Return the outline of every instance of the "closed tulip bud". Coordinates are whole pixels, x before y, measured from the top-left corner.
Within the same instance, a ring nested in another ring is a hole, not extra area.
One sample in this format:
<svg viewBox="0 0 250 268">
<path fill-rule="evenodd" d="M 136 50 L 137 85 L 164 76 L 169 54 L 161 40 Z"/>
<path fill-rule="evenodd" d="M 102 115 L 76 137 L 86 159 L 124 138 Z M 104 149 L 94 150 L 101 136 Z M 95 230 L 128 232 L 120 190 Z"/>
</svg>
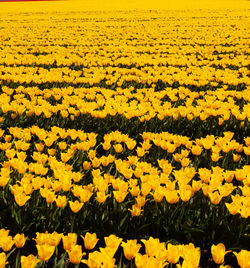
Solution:
<svg viewBox="0 0 250 268">
<path fill-rule="evenodd" d="M 84 170 L 89 170 L 91 167 L 91 162 L 87 161 L 85 161 L 84 160 L 83 165 Z"/>
<path fill-rule="evenodd" d="M 35 256 L 31 254 L 32 255 L 26 256 L 28 257 L 24 256 L 21 256 L 21 267 L 24 268 L 33 268 L 37 265 L 36 264 L 40 262 L 40 260 L 35 257 Z"/>
<path fill-rule="evenodd" d="M 53 254 L 55 250 L 55 246 L 52 246 L 45 244 L 41 245 L 36 245 L 38 252 L 38 256 L 41 261 L 48 261 L 50 259 Z"/>
<path fill-rule="evenodd" d="M 171 204 L 177 203 L 179 201 L 179 197 L 177 192 L 176 190 L 170 191 L 172 190 L 167 190 L 165 193 L 165 197 L 167 202 Z"/>
<path fill-rule="evenodd" d="M 84 241 L 84 245 L 86 249 L 90 250 L 94 248 L 99 239 L 97 237 L 95 233 L 93 234 L 87 232 L 85 235 L 86 236 L 82 236 L 81 234 L 81 236 Z"/>
<path fill-rule="evenodd" d="M 23 247 L 25 243 L 27 238 L 23 235 L 25 234 L 17 234 L 16 236 L 15 234 L 14 241 L 15 245 L 17 248 L 21 248 Z"/>
<path fill-rule="evenodd" d="M 129 240 L 125 243 L 126 242 L 122 242 L 122 244 L 124 255 L 127 260 L 129 260 L 133 259 L 138 252 L 141 247 L 141 245 L 139 244 L 137 244 L 137 240 Z"/>
<path fill-rule="evenodd" d="M 224 262 L 224 258 L 226 251 L 224 244 L 220 243 L 217 245 L 212 245 L 211 250 L 212 255 L 213 259 L 216 264 L 222 264 Z"/>
</svg>

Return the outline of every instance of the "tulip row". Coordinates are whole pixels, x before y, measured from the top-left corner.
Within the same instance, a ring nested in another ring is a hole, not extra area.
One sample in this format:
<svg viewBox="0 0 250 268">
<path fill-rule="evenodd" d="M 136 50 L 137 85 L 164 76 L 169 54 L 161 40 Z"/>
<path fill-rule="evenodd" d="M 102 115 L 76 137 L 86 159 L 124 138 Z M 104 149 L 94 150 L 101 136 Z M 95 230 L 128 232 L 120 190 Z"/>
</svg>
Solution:
<svg viewBox="0 0 250 268">
<path fill-rule="evenodd" d="M 58 249 L 55 253 L 55 249 L 60 246 L 60 241 L 62 241 L 62 247 L 67 253 L 68 257 L 63 252 L 61 256 L 57 256 L 62 264 L 67 258 L 73 264 L 86 263 L 90 268 L 95 267 L 116 267 L 118 260 L 114 257 L 117 251 L 121 252 L 124 257 L 121 256 L 121 260 L 125 263 L 134 259 L 136 267 L 161 267 L 165 267 L 169 264 L 177 264 L 177 267 L 198 267 L 200 262 L 201 252 L 200 248 L 196 247 L 191 243 L 187 245 L 175 245 L 170 243 L 160 242 L 158 238 L 141 239 L 138 244 L 137 239 L 124 241 L 120 238 L 114 235 L 110 235 L 104 238 L 105 247 L 99 247 L 99 250 L 91 251 L 96 247 L 96 243 L 103 244 L 97 237 L 95 233 L 92 234 L 87 232 L 84 236 L 82 234 L 83 245 L 86 252 L 82 252 L 82 242 L 77 244 L 79 241 L 76 233 L 68 233 L 67 235 L 55 232 L 51 233 L 37 233 L 35 239 L 37 251 L 37 257 L 32 254 L 26 257 L 21 254 L 21 268 L 27 267 L 32 268 L 38 263 L 42 261 L 47 262 L 58 254 Z M 3 251 L 0 255 L 0 267 L 4 267 L 7 262 L 5 253 L 11 250 L 14 244 L 18 250 L 25 247 L 26 240 L 30 239 L 22 234 L 17 234 L 13 237 L 9 235 L 9 230 L 0 229 L 0 246 Z M 223 264 L 225 255 L 232 250 L 227 251 L 224 244 L 220 243 L 217 245 L 212 245 L 211 249 L 211 253 L 213 260 L 216 264 Z M 238 253 L 234 251 L 232 252 L 237 258 L 239 266 L 242 268 L 248 267 L 250 255 L 250 251 L 242 250 Z M 120 245 L 123 251 L 119 250 Z M 222 265 L 219 267 L 228 267 Z M 144 253 L 139 252 L 141 249 Z M 144 244 L 144 250 L 142 246 Z"/>
<path fill-rule="evenodd" d="M 39 190 L 41 196 L 45 198 L 47 203 L 55 202 L 60 209 L 66 206 L 68 197 L 71 210 L 76 213 L 82 208 L 83 204 L 89 201 L 93 194 L 99 203 L 104 203 L 111 193 L 118 203 L 122 203 L 130 195 L 136 202 L 131 211 L 133 216 L 139 216 L 146 201 L 147 195 L 152 195 L 155 202 L 162 202 L 164 198 L 171 204 L 177 203 L 180 199 L 185 203 L 201 190 L 205 196 L 209 196 L 211 202 L 215 205 L 219 204 L 223 197 L 231 196 L 234 200 L 238 200 L 237 205 L 233 203 L 226 204 L 231 214 L 240 213 L 242 217 L 247 218 L 249 214 L 249 165 L 245 165 L 242 169 L 230 170 L 225 171 L 218 166 L 211 169 L 190 167 L 175 168 L 167 159 L 157 159 L 159 169 L 140 159 L 151 146 L 150 141 L 157 145 L 165 142 L 163 146 L 168 145 L 171 150 L 183 145 L 191 149 L 192 154 L 197 154 L 193 149 L 197 147 L 209 150 L 215 145 L 219 150 L 234 149 L 238 152 L 249 147 L 249 138 L 244 139 L 246 147 L 232 140 L 233 133 L 225 132 L 223 137 L 209 136 L 205 138 L 195 140 L 196 145 L 187 137 L 163 133 L 157 134 L 145 132 L 142 134 L 143 142 L 136 150 L 137 156 L 129 155 L 125 161 L 118 156 L 123 150 L 121 143 L 125 143 L 131 151 L 136 145 L 136 141 L 117 131 L 104 135 L 103 150 L 109 150 L 112 142 L 116 142 L 113 146 L 116 155 L 110 154 L 97 157 L 98 149 L 92 149 L 96 144 L 96 134 L 83 132 L 71 129 L 65 130 L 54 126 L 50 133 L 37 127 L 33 127 L 29 129 L 9 128 L 9 134 L 4 136 L 4 130 L 0 133 L 6 142 L 2 146 L 8 161 L 4 161 L 1 173 L 0 186 L 4 187 L 9 181 L 14 179 L 10 185 L 11 191 L 15 198 L 16 203 L 20 206 L 24 206 L 34 191 Z M 46 146 L 40 142 L 35 144 L 32 159 L 26 160 L 28 155 L 24 152 L 29 149 L 31 138 L 34 134 L 48 146 L 47 154 L 42 152 Z M 86 152 L 80 160 L 80 170 L 72 171 L 73 166 L 66 163 L 77 154 L 73 162 L 79 162 L 78 151 Z M 181 149 L 181 153 L 172 154 L 174 159 L 177 163 L 186 159 L 190 151 Z M 69 136 L 71 140 L 71 145 L 67 150 L 68 144 L 64 141 L 57 142 L 58 149 L 49 148 L 58 139 L 67 140 Z M 85 186 L 79 185 L 86 177 L 91 178 L 91 183 Z M 15 144 L 15 150 L 3 146 Z M 74 203 L 67 193 L 72 191 Z M 111 167 L 116 170 L 111 175 L 109 171 Z M 242 183 L 239 187 L 234 186 L 237 181 Z M 137 155 L 142 147 L 144 154 Z M 56 154 L 59 148 L 60 162 Z M 19 180 L 15 179 L 18 171 Z M 10 143 L 13 137 L 15 142 Z M 61 152 L 67 149 L 66 153 Z M 232 181 L 235 176 L 236 181 Z M 242 192 L 242 196 L 237 195 Z"/>
<path fill-rule="evenodd" d="M 2 86 L 3 93 L 0 96 L 0 101 L 3 120 L 7 120 L 9 116 L 14 120 L 18 115 L 26 118 L 43 116 L 48 119 L 59 115 L 63 118 L 69 118 L 76 121 L 78 117 L 89 114 L 94 118 L 105 118 L 109 116 L 115 117 L 116 115 L 120 115 L 127 119 L 137 118 L 142 122 L 157 118 L 162 121 L 165 118 L 172 118 L 175 120 L 179 118 L 186 118 L 190 121 L 194 120 L 198 118 L 203 121 L 213 118 L 217 119 L 219 126 L 225 121 L 229 121 L 232 116 L 243 125 L 249 120 L 249 88 L 240 92 L 233 90 L 218 89 L 211 91 L 194 92 L 185 87 L 181 87 L 173 89 L 169 87 L 165 87 L 160 92 L 154 87 L 139 89 L 132 87 L 122 89 L 117 87 L 115 91 L 111 89 L 106 89 L 102 87 L 80 88 L 67 87 L 65 88 L 56 88 L 40 90 L 36 87 L 26 87 L 20 86 L 15 89 L 10 87 Z"/>
<path fill-rule="evenodd" d="M 125 144 L 129 152 L 135 149 L 137 157 L 141 158 L 150 152 L 150 147 L 155 154 L 157 147 L 168 153 L 167 155 L 172 156 L 176 162 L 180 162 L 183 167 L 189 166 L 191 160 L 187 157 L 191 153 L 192 157 L 205 155 L 206 159 L 209 157 L 208 152 L 211 152 L 211 160 L 216 162 L 222 157 L 221 152 L 225 157 L 232 152 L 234 162 L 238 162 L 242 156 L 247 160 L 250 153 L 250 137 L 244 137 L 244 143 L 242 144 L 233 139 L 234 132 L 224 132 L 224 137 L 217 137 L 213 135 L 208 135 L 203 138 L 192 140 L 188 136 L 176 135 L 166 132 L 159 133 L 145 132 L 142 133 L 143 142 L 139 144 L 135 139 L 130 138 L 127 134 L 123 134 L 119 131 L 115 131 L 100 137 L 95 133 L 86 133 L 80 130 L 70 129 L 66 130 L 62 128 L 52 127 L 51 131 L 47 131 L 36 126 L 24 129 L 16 127 L 12 128 L 7 131 L 0 129 L 0 137 L 6 142 L 0 143 L 1 149 L 6 151 L 6 155 L 8 159 L 13 158 L 17 150 L 20 151 L 27 151 L 31 147 L 33 148 L 32 136 L 36 135 L 41 143 L 36 142 L 33 150 L 38 151 L 33 153 L 33 159 L 44 164 L 47 160 L 46 156 L 42 153 L 46 145 L 48 154 L 54 156 L 59 150 L 62 161 L 66 163 L 74 156 L 77 151 L 88 151 L 96 146 L 97 138 L 104 141 L 98 145 L 102 147 L 104 151 L 109 151 L 116 154 L 126 153 Z M 96 158 L 94 154 L 92 158 L 88 152 L 90 159 Z M 11 148 L 13 143 L 16 148 Z M 43 161 L 39 158 L 44 156 Z M 70 137 L 70 144 L 67 142 Z"/>
</svg>

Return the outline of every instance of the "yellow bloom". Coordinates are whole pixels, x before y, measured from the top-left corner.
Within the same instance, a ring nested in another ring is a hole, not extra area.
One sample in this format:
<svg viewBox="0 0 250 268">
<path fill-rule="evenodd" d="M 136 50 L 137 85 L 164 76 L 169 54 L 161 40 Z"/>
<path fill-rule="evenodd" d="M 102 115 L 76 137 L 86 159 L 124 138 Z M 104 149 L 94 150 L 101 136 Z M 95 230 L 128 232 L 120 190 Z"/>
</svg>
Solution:
<svg viewBox="0 0 250 268">
<path fill-rule="evenodd" d="M 25 243 L 27 238 L 23 235 L 25 234 L 17 234 L 16 236 L 15 234 L 14 241 L 15 245 L 17 248 L 21 248 L 23 247 Z"/>
<path fill-rule="evenodd" d="M 4 268 L 5 266 L 8 262 L 6 262 L 6 254 L 3 252 L 1 252 L 0 255 L 0 268 Z"/>
<path fill-rule="evenodd" d="M 36 245 L 38 252 L 38 256 L 41 261 L 48 261 L 50 259 L 53 254 L 55 250 L 55 246 L 52 246 L 45 244 L 41 245 Z"/>
<path fill-rule="evenodd" d="M 67 201 L 66 196 L 58 196 L 55 200 L 56 204 L 58 208 L 62 208 L 66 206 L 65 205 L 67 204 Z"/>
<path fill-rule="evenodd" d="M 234 252 L 232 252 L 236 255 L 238 263 L 241 268 L 249 268 L 250 266 L 250 251 L 244 250 L 242 250 L 238 253 Z"/>
<path fill-rule="evenodd" d="M 82 247 L 79 245 L 75 245 L 73 246 L 72 246 L 70 250 L 67 251 L 67 254 L 68 252 L 70 262 L 74 264 L 79 264 L 83 255 L 87 254 L 86 253 L 82 253 Z"/>
<path fill-rule="evenodd" d="M 220 203 L 222 196 L 218 193 L 220 192 L 216 191 L 208 194 L 211 202 L 213 203 L 211 204 L 218 205 Z"/>
<path fill-rule="evenodd" d="M 174 264 L 178 262 L 180 256 L 180 252 L 179 247 L 178 245 L 173 245 L 169 243 L 167 246 L 167 258 L 168 262 Z"/>
<path fill-rule="evenodd" d="M 85 161 L 84 160 L 83 165 L 84 170 L 89 170 L 91 167 L 91 162 L 87 161 Z"/>
<path fill-rule="evenodd" d="M 132 205 L 132 209 L 127 209 L 131 212 L 132 216 L 140 216 L 140 215 L 143 210 L 140 208 L 142 207 L 137 204 L 133 204 L 135 205 Z"/>
<path fill-rule="evenodd" d="M 67 236 L 63 236 L 62 238 L 64 250 L 69 251 L 67 250 L 71 250 L 71 249 L 75 244 L 76 246 L 77 238 L 77 234 L 73 233 L 68 233 L 68 235 Z"/>
<path fill-rule="evenodd" d="M 234 162 L 238 162 L 241 158 L 241 155 L 239 154 L 233 154 L 233 160 Z"/>
<path fill-rule="evenodd" d="M 0 187 L 2 187 L 6 186 L 6 185 L 9 181 L 10 177 L 8 176 L 4 176 L 0 175 Z"/>
<path fill-rule="evenodd" d="M 118 248 L 120 244 L 122 241 L 122 239 L 112 234 L 113 235 L 107 236 L 109 237 L 104 237 L 105 243 L 107 248 L 109 248 L 113 250 L 113 256 L 114 254 Z"/>
<path fill-rule="evenodd" d="M 24 206 L 25 204 L 31 197 L 26 195 L 27 194 L 22 193 L 18 193 L 14 195 L 16 203 L 20 206 Z"/>
<path fill-rule="evenodd" d="M 226 251 L 224 244 L 220 243 L 217 245 L 212 245 L 211 250 L 212 255 L 213 259 L 216 264 L 222 264 L 224 262 L 224 258 Z"/>
<path fill-rule="evenodd" d="M 123 150 L 123 148 L 121 144 L 119 143 L 114 145 L 113 144 L 114 150 L 115 148 L 116 153 L 121 153 Z"/>
<path fill-rule="evenodd" d="M 177 203 L 179 201 L 179 197 L 177 192 L 176 190 L 170 191 L 172 190 L 167 190 L 165 193 L 165 197 L 167 202 L 171 204 Z"/>
<path fill-rule="evenodd" d="M 106 195 L 105 192 L 106 191 L 98 191 L 97 193 L 96 200 L 100 203 L 104 203 L 106 201 L 107 197 L 111 196 L 110 195 Z"/>
<path fill-rule="evenodd" d="M 124 255 L 127 260 L 130 260 L 134 258 L 136 254 L 139 250 L 141 247 L 141 245 L 139 244 L 137 244 L 137 240 L 129 240 L 125 243 L 126 242 L 122 242 L 122 245 L 121 245 L 123 248 Z"/>
<path fill-rule="evenodd" d="M 13 236 L 3 236 L 5 237 L 1 237 L 0 240 L 0 245 L 2 248 L 2 250 L 6 252 L 6 251 L 10 251 L 14 243 L 14 241 L 12 237 Z"/>
<path fill-rule="evenodd" d="M 145 245 L 146 253 L 149 256 L 156 256 L 158 251 L 159 251 L 160 246 L 160 242 L 158 238 L 154 239 L 155 238 L 151 237 L 147 240 L 143 239 L 141 240 L 144 244 Z"/>
<path fill-rule="evenodd" d="M 81 236 L 84 241 L 84 245 L 86 249 L 90 250 L 94 248 L 99 239 L 97 237 L 95 233 L 93 234 L 92 234 L 88 232 L 84 235 L 86 236 L 82 236 L 81 234 Z"/>
<path fill-rule="evenodd" d="M 21 267 L 24 268 L 33 268 L 37 265 L 36 264 L 40 262 L 40 260 L 35 257 L 35 256 L 31 254 L 32 255 L 26 256 L 28 257 L 24 256 L 21 256 Z"/>
<path fill-rule="evenodd" d="M 122 191 L 118 190 L 120 191 L 113 191 L 114 196 L 115 200 L 119 203 L 122 203 L 126 197 L 127 196 L 127 192 Z"/>
<path fill-rule="evenodd" d="M 84 203 L 81 203 L 77 200 L 73 202 L 71 201 L 69 201 L 69 205 L 71 209 L 74 213 L 76 213 L 82 208 L 83 204 Z"/>
</svg>

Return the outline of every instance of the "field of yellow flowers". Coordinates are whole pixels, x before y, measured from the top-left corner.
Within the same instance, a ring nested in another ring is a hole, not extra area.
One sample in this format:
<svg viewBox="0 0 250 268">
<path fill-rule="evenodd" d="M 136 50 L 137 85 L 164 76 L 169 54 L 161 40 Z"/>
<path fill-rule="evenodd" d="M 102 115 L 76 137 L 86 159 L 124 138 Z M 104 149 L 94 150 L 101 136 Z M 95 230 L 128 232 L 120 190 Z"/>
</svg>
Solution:
<svg viewBox="0 0 250 268">
<path fill-rule="evenodd" d="M 20 10 L 11 3 L 0 3 L 0 83 L 0 267 L 19 268 L 62 267 L 119 268 L 203 267 L 250 268 L 250 139 L 249 16 L 248 9 L 237 8 L 197 9 L 191 10 L 177 9 L 101 11 L 87 10 L 31 10 L 27 3 L 18 4 L 25 8 Z"/>
</svg>

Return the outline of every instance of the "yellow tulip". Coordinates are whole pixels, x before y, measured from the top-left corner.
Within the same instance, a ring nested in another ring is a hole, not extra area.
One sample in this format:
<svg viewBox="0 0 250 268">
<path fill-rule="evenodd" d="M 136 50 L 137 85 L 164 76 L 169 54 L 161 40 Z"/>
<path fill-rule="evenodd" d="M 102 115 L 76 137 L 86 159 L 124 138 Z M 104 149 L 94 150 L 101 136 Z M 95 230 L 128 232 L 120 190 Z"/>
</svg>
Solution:
<svg viewBox="0 0 250 268">
<path fill-rule="evenodd" d="M 137 244 L 137 240 L 129 240 L 125 243 L 126 242 L 122 242 L 122 245 L 121 245 L 123 248 L 124 255 L 127 260 L 130 260 L 134 258 L 136 254 L 139 250 L 141 247 L 141 245 L 139 244 Z"/>
<path fill-rule="evenodd" d="M 14 241 L 12 237 L 13 236 L 3 236 L 5 237 L 1 237 L 0 240 L 0 246 L 1 246 L 3 251 L 8 252 L 6 251 L 10 251 L 14 243 Z"/>
<path fill-rule="evenodd" d="M 22 248 L 24 245 L 26 241 L 27 237 L 24 236 L 24 234 L 17 234 L 16 236 L 15 234 L 14 240 L 13 238 L 16 247 L 18 248 Z"/>
<path fill-rule="evenodd" d="M 92 234 L 88 232 L 84 235 L 86 236 L 82 236 L 81 234 L 81 236 L 84 241 L 84 245 L 86 249 L 90 250 L 94 248 L 99 239 L 97 237 L 95 233 L 93 234 Z"/>
<path fill-rule="evenodd" d="M 241 268 L 249 268 L 250 266 L 250 251 L 244 250 L 242 250 L 239 253 L 233 252 L 235 256 L 236 255 L 238 263 Z"/>
<path fill-rule="evenodd" d="M 167 246 L 167 258 L 168 262 L 173 264 L 177 263 L 180 257 L 180 253 L 179 246 L 177 245 L 173 245 L 169 243 Z"/>
<path fill-rule="evenodd" d="M 222 264 L 224 262 L 224 258 L 226 251 L 224 244 L 220 243 L 217 245 L 212 245 L 211 250 L 212 255 L 213 259 L 216 264 Z"/>
<path fill-rule="evenodd" d="M 18 193 L 14 195 L 16 203 L 20 206 L 24 206 L 25 204 L 31 197 L 26 195 L 27 194 L 22 193 Z"/>
<path fill-rule="evenodd" d="M 76 213 L 82 208 L 83 204 L 84 203 L 81 203 L 77 200 L 73 202 L 71 201 L 69 201 L 69 205 L 71 209 L 74 213 Z"/>
<path fill-rule="evenodd" d="M 113 253 L 113 255 L 114 255 L 119 246 L 122 241 L 122 239 L 112 234 L 113 235 L 111 235 L 108 237 L 104 237 L 105 243 L 107 248 L 108 248 L 112 249 Z"/>
<path fill-rule="evenodd" d="M 38 256 L 41 261 L 48 261 L 50 259 L 53 254 L 55 250 L 55 246 L 52 246 L 45 244 L 41 245 L 36 245 L 38 252 Z"/>
<path fill-rule="evenodd" d="M 82 256 L 86 254 L 87 253 L 82 253 L 82 247 L 79 245 L 76 245 L 72 246 L 70 250 L 67 251 L 67 254 L 68 252 L 70 262 L 74 264 L 79 264 L 82 258 Z"/>
<path fill-rule="evenodd" d="M 66 196 L 58 196 L 55 200 L 56 204 L 58 208 L 62 208 L 66 206 L 65 205 L 67 204 L 67 201 Z"/>
<path fill-rule="evenodd" d="M 26 256 L 28 257 L 24 256 L 21 256 L 21 267 L 24 268 L 33 268 L 37 265 L 36 264 L 40 262 L 40 260 L 35 257 L 35 256 L 31 254 L 32 255 Z"/>
<path fill-rule="evenodd" d="M 7 263 L 8 265 L 8 262 L 6 262 L 6 254 L 3 252 L 1 252 L 0 255 L 0 268 L 4 268 Z"/>
<path fill-rule="evenodd" d="M 77 234 L 73 233 L 68 233 L 68 235 L 67 236 L 63 236 L 62 238 L 64 250 L 69 251 L 67 250 L 71 250 L 71 249 L 75 244 L 76 246 L 77 238 Z"/>
</svg>

